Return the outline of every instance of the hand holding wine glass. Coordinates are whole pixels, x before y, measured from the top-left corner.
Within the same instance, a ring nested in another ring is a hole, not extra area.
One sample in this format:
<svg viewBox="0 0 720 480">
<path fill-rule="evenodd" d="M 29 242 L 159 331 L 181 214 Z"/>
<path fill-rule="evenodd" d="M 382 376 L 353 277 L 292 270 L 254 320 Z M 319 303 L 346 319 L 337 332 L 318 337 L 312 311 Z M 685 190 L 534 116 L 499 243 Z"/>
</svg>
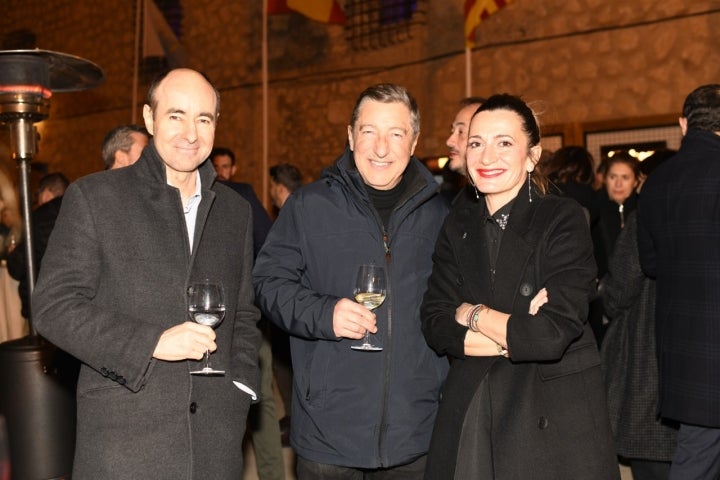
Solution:
<svg viewBox="0 0 720 480">
<path fill-rule="evenodd" d="M 384 302 L 386 294 L 385 273 L 383 268 L 375 265 L 361 265 L 358 270 L 354 292 L 354 296 L 356 301 L 372 311 L 378 307 Z M 366 330 L 363 343 L 351 346 L 352 349 L 364 351 L 380 351 L 383 349 L 371 341 L 371 336 L 370 332 Z"/>
<path fill-rule="evenodd" d="M 188 290 L 189 299 L 188 306 L 188 310 L 192 319 L 197 323 L 215 328 L 224 319 L 225 313 L 225 301 L 223 288 L 221 284 L 208 281 L 197 283 L 192 283 Z M 217 370 L 213 369 L 210 363 L 210 352 L 206 349 L 205 356 L 205 365 L 202 369 L 191 371 L 190 374 L 201 375 L 225 375 L 224 370 Z"/>
</svg>

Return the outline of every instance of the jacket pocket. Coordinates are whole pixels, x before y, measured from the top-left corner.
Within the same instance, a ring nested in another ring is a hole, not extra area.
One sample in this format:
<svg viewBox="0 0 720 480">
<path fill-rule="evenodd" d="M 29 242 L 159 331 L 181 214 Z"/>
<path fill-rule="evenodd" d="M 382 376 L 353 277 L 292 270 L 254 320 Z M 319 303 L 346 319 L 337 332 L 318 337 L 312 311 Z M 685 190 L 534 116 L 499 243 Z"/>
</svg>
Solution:
<svg viewBox="0 0 720 480">
<path fill-rule="evenodd" d="M 324 406 L 328 371 L 327 372 L 328 360 L 328 355 L 317 351 L 322 345 L 315 345 L 315 347 L 309 352 L 305 370 L 307 373 L 305 377 L 304 388 L 302 394 L 304 402 L 315 408 L 321 408 Z"/>
<path fill-rule="evenodd" d="M 600 365 L 601 361 L 598 351 L 594 343 L 588 343 L 580 346 L 571 345 L 560 361 L 540 364 L 538 369 L 541 380 L 551 380 L 560 377 L 577 373 Z"/>
</svg>

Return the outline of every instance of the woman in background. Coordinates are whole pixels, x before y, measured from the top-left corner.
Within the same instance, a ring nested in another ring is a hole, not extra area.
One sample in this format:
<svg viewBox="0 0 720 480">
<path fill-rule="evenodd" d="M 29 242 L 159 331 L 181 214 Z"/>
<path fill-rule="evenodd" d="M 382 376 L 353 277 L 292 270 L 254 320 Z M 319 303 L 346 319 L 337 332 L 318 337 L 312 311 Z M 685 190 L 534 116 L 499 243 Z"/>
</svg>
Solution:
<svg viewBox="0 0 720 480">
<path fill-rule="evenodd" d="M 629 214 L 636 209 L 637 201 L 636 189 L 640 183 L 641 173 L 639 161 L 625 152 L 618 152 L 606 160 L 605 188 L 597 192 L 597 201 L 593 216 L 591 230 L 594 253 L 598 271 L 598 279 L 603 278 L 608 269 L 608 260 L 612 254 L 619 234 L 622 229 Z M 590 303 L 589 322 L 596 336 L 598 345 L 601 345 L 607 325 L 602 297 L 597 297 Z"/>
<path fill-rule="evenodd" d="M 613 251 L 615 243 L 628 215 L 636 209 L 637 201 L 636 189 L 640 183 L 641 173 L 639 161 L 625 152 L 618 152 L 607 160 L 607 171 L 605 181 L 605 188 L 599 192 L 598 208 L 599 216 L 592 227 L 592 231 L 595 255 L 598 268 L 598 278 L 602 278 L 607 271 L 608 260 Z"/>
</svg>

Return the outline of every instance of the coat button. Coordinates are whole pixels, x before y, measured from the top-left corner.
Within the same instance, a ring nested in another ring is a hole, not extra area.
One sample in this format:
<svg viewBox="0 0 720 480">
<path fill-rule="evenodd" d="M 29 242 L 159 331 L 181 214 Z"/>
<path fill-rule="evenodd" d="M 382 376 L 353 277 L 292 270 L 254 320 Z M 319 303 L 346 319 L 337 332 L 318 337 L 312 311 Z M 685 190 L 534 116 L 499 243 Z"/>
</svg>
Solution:
<svg viewBox="0 0 720 480">
<path fill-rule="evenodd" d="M 461 286 L 463 285 L 464 281 L 464 277 L 461 275 L 459 275 L 456 279 L 455 281 L 456 285 Z"/>
<path fill-rule="evenodd" d="M 520 288 L 520 292 L 522 296 L 526 297 L 530 296 L 533 292 L 533 288 L 531 284 L 527 283 L 523 283 Z"/>
<path fill-rule="evenodd" d="M 549 423 L 547 418 L 543 416 L 541 416 L 538 421 L 538 428 L 542 430 L 547 428 Z"/>
<path fill-rule="evenodd" d="M 125 385 L 126 383 L 126 379 L 124 377 L 120 376 L 117 381 L 120 385 Z"/>
<path fill-rule="evenodd" d="M 103 367 L 100 369 L 100 373 L 104 376 L 106 377 L 108 376 L 108 372 L 107 368 Z"/>
<path fill-rule="evenodd" d="M 190 413 L 195 414 L 197 410 L 197 406 L 196 402 L 192 402 L 190 405 L 189 409 Z"/>
</svg>

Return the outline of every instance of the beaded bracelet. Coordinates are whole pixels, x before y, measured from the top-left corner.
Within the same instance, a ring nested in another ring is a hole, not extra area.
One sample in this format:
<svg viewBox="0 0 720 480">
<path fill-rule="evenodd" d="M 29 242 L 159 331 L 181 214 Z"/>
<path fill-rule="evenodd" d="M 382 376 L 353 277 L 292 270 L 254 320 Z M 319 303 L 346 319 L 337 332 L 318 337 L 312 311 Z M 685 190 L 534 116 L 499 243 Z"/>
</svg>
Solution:
<svg viewBox="0 0 720 480">
<path fill-rule="evenodd" d="M 478 332 L 480 331 L 477 327 L 477 323 L 479 320 L 479 316 L 483 309 L 489 310 L 489 307 L 482 304 L 478 304 L 470 311 L 466 320 L 466 324 L 469 329 L 474 332 Z"/>
</svg>

